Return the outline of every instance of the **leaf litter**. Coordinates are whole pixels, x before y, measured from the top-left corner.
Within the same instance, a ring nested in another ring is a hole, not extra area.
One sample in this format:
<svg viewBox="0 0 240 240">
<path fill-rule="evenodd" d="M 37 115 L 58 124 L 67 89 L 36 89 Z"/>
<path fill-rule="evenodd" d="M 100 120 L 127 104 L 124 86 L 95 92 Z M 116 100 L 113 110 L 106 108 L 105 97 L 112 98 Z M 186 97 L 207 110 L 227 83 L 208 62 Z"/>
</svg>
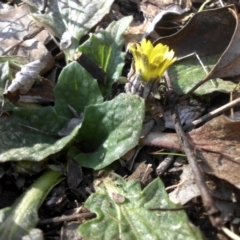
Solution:
<svg viewBox="0 0 240 240">
<path fill-rule="evenodd" d="M 79 176 L 77 171 L 68 170 L 67 175 L 80 180 L 78 185 L 69 183 L 70 193 L 60 195 L 65 201 L 58 200 L 53 196 L 60 188 L 67 189 L 67 182 L 63 181 L 50 197 L 56 205 L 46 216 L 62 215 L 78 206 L 77 202 L 84 202 L 85 207 L 96 213 L 97 217 L 82 224 L 80 219 L 74 229 L 85 239 L 110 239 L 114 238 L 129 239 L 166 239 L 172 234 L 171 239 L 201 239 L 204 234 L 209 239 L 224 239 L 220 232 L 212 227 L 212 232 L 206 230 L 201 222 L 204 214 L 204 199 L 191 166 L 184 164 L 177 165 L 177 160 L 159 179 L 157 175 L 156 163 L 165 159 L 149 152 L 161 149 L 171 155 L 171 150 L 186 151 L 180 145 L 176 134 L 168 130 L 174 123 L 162 113 L 170 114 L 166 92 L 159 87 L 159 95 L 154 96 L 154 103 L 162 104 L 161 111 L 153 111 L 149 115 L 149 103 L 145 104 L 142 98 L 122 93 L 122 86 L 118 82 L 119 78 L 126 77 L 131 61 L 129 54 L 123 50 L 124 44 L 123 33 L 129 41 L 140 41 L 146 35 L 156 44 L 160 42 L 169 46 L 180 60 L 169 69 L 169 75 L 175 92 L 180 96 L 188 93 L 202 79 L 205 83 L 196 90 L 189 100 L 196 99 L 204 105 L 204 109 L 192 106 L 187 100 L 185 108 L 179 110 L 181 122 L 187 124 L 215 107 L 214 99 L 222 99 L 217 101 L 219 106 L 228 102 L 224 98 L 232 92 L 238 92 L 238 18 L 234 5 L 210 7 L 193 15 L 186 13 L 195 2 L 183 1 L 182 6 L 176 5 L 177 11 L 173 13 L 166 2 L 156 4 L 129 0 L 121 2 L 117 1 L 97 1 L 92 3 L 73 1 L 52 2 L 36 1 L 23 1 L 29 4 L 7 10 L 7 14 L 1 13 L 2 55 L 7 54 L 12 60 L 6 58 L 1 66 L 1 93 L 10 91 L 13 85 L 6 87 L 7 80 L 12 80 L 24 72 L 17 73 L 22 65 L 28 66 L 35 60 L 44 58 L 44 65 L 48 68 L 40 69 L 33 74 L 49 76 L 47 72 L 59 72 L 52 81 L 54 87 L 54 98 L 49 92 L 47 97 L 40 93 L 42 99 L 36 103 L 30 92 L 39 84 L 34 81 L 28 86 L 23 80 L 13 81 L 28 89 L 24 92 L 18 86 L 15 100 L 1 97 L 2 105 L 2 114 L 0 122 L 1 140 L 0 160 L 3 165 L 1 179 L 4 183 L 27 182 L 38 177 L 28 175 L 34 173 L 34 167 L 39 166 L 38 173 L 45 169 L 53 169 L 64 173 L 70 159 L 83 167 Z M 239 198 L 238 157 L 239 140 L 238 133 L 239 121 L 222 116 L 212 119 L 208 116 L 207 122 L 187 133 L 187 138 L 191 147 L 206 178 L 206 185 L 216 207 L 220 211 L 218 227 L 224 229 L 225 222 L 237 226 Z M 37 235 L 47 234 L 48 230 L 35 230 L 36 223 L 22 228 L 34 239 Z M 65 57 L 55 55 L 55 68 L 53 57 L 47 49 L 58 40 L 54 48 L 63 50 Z M 21 208 L 21 203 L 16 203 L 13 208 L 10 204 L 2 205 L 1 214 Z M 91 60 L 83 67 L 75 61 L 78 52 Z M 153 123 L 147 136 L 141 137 L 142 126 L 149 121 Z M 102 74 L 108 76 L 103 81 L 93 78 L 96 67 L 101 68 Z M 42 218 L 49 210 L 45 202 L 38 212 Z M 18 64 L 17 71 L 11 64 L 22 56 L 25 63 Z M 170 201 L 190 205 L 185 211 L 174 204 Z M 33 27 L 40 29 L 31 19 L 32 18 L 47 30 L 34 31 Z M 34 104 L 21 104 L 23 97 L 28 97 Z M 7 184 L 2 186 L 2 200 L 6 198 Z M 113 173 L 108 174 L 112 170 L 123 176 L 133 176 L 127 180 Z M 140 33 L 130 26 L 131 22 L 139 25 Z M 175 188 L 168 196 L 164 187 Z M 40 79 L 42 89 L 48 83 L 44 79 Z M 138 163 L 147 170 L 135 170 Z M 19 239 L 14 231 L 10 229 L 13 239 Z M 190 225 L 187 215 L 199 228 Z M 98 178 L 94 175 L 91 169 L 97 170 Z M 115 19 L 112 11 L 118 15 L 121 19 Z M 135 12 L 134 21 L 129 15 L 133 12 Z M 27 214 L 18 217 L 30 219 Z M 38 207 L 30 210 L 35 214 Z M 15 173 L 13 178 L 9 178 L 11 172 Z M 81 207 L 80 214 L 87 210 Z M 20 187 L 17 192 L 25 192 Z M 70 214 L 70 218 L 74 220 L 74 214 Z M 99 229 L 97 235 L 93 228 Z M 4 164 L 9 161 L 13 166 Z M 92 187 L 93 177 L 96 183 Z M 35 162 L 42 162 L 41 167 Z M 213 217 L 208 212 L 211 222 Z M 192 108 L 193 114 L 187 110 Z M 140 10 L 145 14 L 141 17 Z M 227 107 L 224 114 L 228 114 Z M 154 212 L 148 209 L 155 208 Z M 5 37 L 11 33 L 11 37 Z"/>
</svg>

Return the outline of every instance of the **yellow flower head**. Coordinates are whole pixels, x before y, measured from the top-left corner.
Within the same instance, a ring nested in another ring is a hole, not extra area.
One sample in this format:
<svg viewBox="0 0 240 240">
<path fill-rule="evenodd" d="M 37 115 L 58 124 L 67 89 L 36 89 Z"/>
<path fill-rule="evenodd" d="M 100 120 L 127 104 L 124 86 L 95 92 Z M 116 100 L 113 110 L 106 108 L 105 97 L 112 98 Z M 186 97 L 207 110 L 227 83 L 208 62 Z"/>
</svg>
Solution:
<svg viewBox="0 0 240 240">
<path fill-rule="evenodd" d="M 174 56 L 174 51 L 169 49 L 168 45 L 163 45 L 160 43 L 153 47 L 152 43 L 144 38 L 140 44 L 130 44 L 129 49 L 133 55 L 135 71 L 141 73 L 142 79 L 144 81 L 148 81 L 152 79 L 155 79 L 162 76 L 166 70 L 168 68 L 175 62 L 177 58 L 175 57 Z"/>
</svg>

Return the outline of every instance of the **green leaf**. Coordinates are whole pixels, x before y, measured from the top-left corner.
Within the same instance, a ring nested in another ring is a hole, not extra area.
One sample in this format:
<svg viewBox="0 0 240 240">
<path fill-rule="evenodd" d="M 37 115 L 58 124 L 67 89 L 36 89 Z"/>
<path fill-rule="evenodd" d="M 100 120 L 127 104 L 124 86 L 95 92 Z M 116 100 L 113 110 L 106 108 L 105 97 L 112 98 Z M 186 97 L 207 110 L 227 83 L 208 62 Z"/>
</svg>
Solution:
<svg viewBox="0 0 240 240">
<path fill-rule="evenodd" d="M 111 174 L 111 177 L 105 178 L 99 188 L 96 189 L 96 193 L 92 194 L 85 203 L 85 205 L 91 212 L 95 212 L 97 216 L 96 218 L 81 224 L 78 230 L 83 239 L 106 240 L 118 239 L 125 240 L 139 240 L 154 239 L 158 240 L 173 239 L 182 239 L 187 240 L 202 239 L 200 231 L 197 228 L 190 226 L 185 211 L 150 211 L 149 208 L 157 207 L 162 208 L 170 208 L 179 207 L 170 201 L 163 184 L 159 178 L 158 178 L 153 181 L 142 191 L 138 180 L 125 181 L 124 179 L 115 174 Z"/>
<path fill-rule="evenodd" d="M 18 118 L 18 122 L 19 121 L 17 125 L 22 124 L 37 129 L 35 132 L 38 130 L 43 132 L 44 133 L 48 134 L 57 135 L 58 131 L 62 129 L 65 126 L 69 119 L 65 117 L 61 116 L 58 115 L 56 111 L 53 107 L 49 106 L 50 107 L 42 107 L 33 109 L 15 108 L 12 116 Z M 11 122 L 11 117 L 5 121 L 10 120 Z M 24 126 L 20 128 L 24 129 Z"/>
<path fill-rule="evenodd" d="M 177 94 L 181 95 L 185 94 L 201 80 L 207 75 L 204 70 L 195 56 L 192 56 L 181 60 L 173 64 L 168 71 L 168 73 L 172 81 L 174 92 L 175 90 Z M 221 92 L 231 92 L 234 88 L 237 85 L 229 81 L 225 81 L 220 79 L 214 79 L 213 82 L 209 81 L 204 84 L 195 91 L 194 94 L 199 95 L 203 95 L 211 93 L 216 91 Z M 219 58 L 219 54 L 218 56 L 202 57 L 201 60 L 209 73 L 216 63 Z"/>
<path fill-rule="evenodd" d="M 89 39 L 77 49 L 85 54 L 93 61 L 98 65 L 103 68 L 107 75 L 107 86 L 103 87 L 102 85 L 101 87 L 104 97 L 108 97 L 111 92 L 112 83 L 116 82 L 121 75 L 122 69 L 124 64 L 125 54 L 122 49 L 124 43 L 124 39 L 122 35 L 124 31 L 128 28 L 133 18 L 131 16 L 125 17 L 118 21 L 115 21 L 110 24 L 106 30 L 100 29 L 99 34 L 91 34 Z"/>
<path fill-rule="evenodd" d="M 60 45 L 65 54 L 67 61 L 73 60 L 75 52 L 79 44 L 80 39 L 90 31 L 96 24 L 100 22 L 103 17 L 110 11 L 111 6 L 114 1 L 112 0 L 104 1 L 106 0 L 91 0 L 93 1 L 85 0 L 80 1 L 76 0 L 61 0 L 63 1 L 53 0 L 48 3 L 47 10 L 47 14 L 38 14 L 39 10 L 39 4 L 41 7 L 42 1 L 38 0 L 24 0 L 31 6 L 31 10 L 36 13 L 31 14 L 35 20 L 45 26 L 47 26 L 47 29 L 60 39 L 61 39 Z"/>
<path fill-rule="evenodd" d="M 121 94 L 111 101 L 87 107 L 84 113 L 84 119 L 82 123 L 82 127 L 80 130 L 76 140 L 80 142 L 81 148 L 92 153 L 82 153 L 76 156 L 74 159 L 84 166 L 96 169 L 100 169 L 108 165 L 122 156 L 129 150 L 137 145 L 141 131 L 144 117 L 144 101 L 142 98 L 125 94 Z"/>
<path fill-rule="evenodd" d="M 58 183 L 65 178 L 61 177 L 62 173 L 60 172 L 49 171 L 43 174 L 10 208 L 0 210 L 0 240 L 4 240 L 8 239 L 15 240 L 22 239 L 31 233 L 32 229 L 37 225 L 38 219 L 37 211 L 40 206 L 52 188 Z"/>
<path fill-rule="evenodd" d="M 70 106 L 77 111 L 78 114 L 82 113 L 86 106 L 102 102 L 103 98 L 99 89 L 97 83 L 89 73 L 80 65 L 76 62 L 72 62 L 65 67 L 62 71 L 59 77 L 58 82 L 54 90 L 56 100 L 55 105 L 56 112 L 61 116 L 67 117 L 70 119 L 74 117 L 73 113 L 70 110 L 68 106 Z"/>
<path fill-rule="evenodd" d="M 46 158 L 63 150 L 67 146 L 71 144 L 76 136 L 79 130 L 80 126 L 76 127 L 71 134 L 61 139 L 56 135 L 57 131 L 63 127 L 67 123 L 68 119 L 58 116 L 52 107 L 48 107 L 44 108 L 31 110 L 23 109 L 15 109 L 12 116 L 7 119 L 0 118 L 0 132 L 1 136 L 0 143 L 0 162 L 13 161 L 19 161 L 23 160 L 30 161 L 40 161 L 46 159 Z M 41 131 L 47 131 L 45 132 L 39 132 L 38 129 Z M 32 127 L 37 129 L 31 129 Z"/>
<path fill-rule="evenodd" d="M 64 68 L 61 74 L 55 90 L 55 94 L 56 102 L 55 107 L 47 107 L 32 109 L 15 108 L 12 116 L 7 119 L 0 119 L 0 132 L 1 136 L 0 145 L 0 162 L 11 161 L 20 161 L 24 160 L 31 161 L 40 161 L 63 150 L 73 142 L 82 124 L 78 125 L 71 134 L 61 139 L 58 136 L 58 132 L 66 126 L 70 119 L 74 117 L 68 106 L 72 107 L 79 113 L 83 112 L 85 107 L 92 104 L 101 103 L 103 100 L 102 96 L 99 90 L 97 82 L 76 62 L 73 62 Z"/>
</svg>

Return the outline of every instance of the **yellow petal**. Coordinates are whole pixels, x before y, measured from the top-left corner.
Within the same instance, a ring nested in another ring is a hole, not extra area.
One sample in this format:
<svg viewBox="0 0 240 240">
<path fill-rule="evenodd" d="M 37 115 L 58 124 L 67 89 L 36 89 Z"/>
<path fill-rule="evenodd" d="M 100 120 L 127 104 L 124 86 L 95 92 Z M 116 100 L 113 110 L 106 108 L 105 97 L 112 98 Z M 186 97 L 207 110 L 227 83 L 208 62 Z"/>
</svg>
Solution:
<svg viewBox="0 0 240 240">
<path fill-rule="evenodd" d="M 174 51 L 169 49 L 168 45 L 158 44 L 154 47 L 151 42 L 145 39 L 143 39 L 141 43 L 136 45 L 130 44 L 129 49 L 132 52 L 135 64 L 134 63 L 135 70 L 136 72 L 140 72 L 142 77 L 142 81 L 147 81 L 162 76 L 168 67 L 169 67 L 176 61 L 176 57 L 174 57 Z"/>
</svg>

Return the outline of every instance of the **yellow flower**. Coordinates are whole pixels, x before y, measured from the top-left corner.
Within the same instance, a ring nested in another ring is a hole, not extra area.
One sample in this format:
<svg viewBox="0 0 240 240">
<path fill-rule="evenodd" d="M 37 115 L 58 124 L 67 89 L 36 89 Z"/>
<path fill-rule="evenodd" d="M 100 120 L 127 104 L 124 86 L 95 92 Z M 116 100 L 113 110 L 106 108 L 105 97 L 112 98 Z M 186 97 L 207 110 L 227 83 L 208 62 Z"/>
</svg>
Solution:
<svg viewBox="0 0 240 240">
<path fill-rule="evenodd" d="M 162 76 L 166 70 L 168 68 L 175 62 L 177 58 L 173 56 L 175 55 L 173 50 L 169 50 L 169 47 L 160 43 L 153 47 L 152 43 L 144 38 L 141 43 L 137 44 L 130 44 L 129 49 L 133 55 L 134 61 L 135 72 L 137 73 L 140 72 L 142 77 L 143 82 L 144 81 L 148 81 Z"/>
</svg>

